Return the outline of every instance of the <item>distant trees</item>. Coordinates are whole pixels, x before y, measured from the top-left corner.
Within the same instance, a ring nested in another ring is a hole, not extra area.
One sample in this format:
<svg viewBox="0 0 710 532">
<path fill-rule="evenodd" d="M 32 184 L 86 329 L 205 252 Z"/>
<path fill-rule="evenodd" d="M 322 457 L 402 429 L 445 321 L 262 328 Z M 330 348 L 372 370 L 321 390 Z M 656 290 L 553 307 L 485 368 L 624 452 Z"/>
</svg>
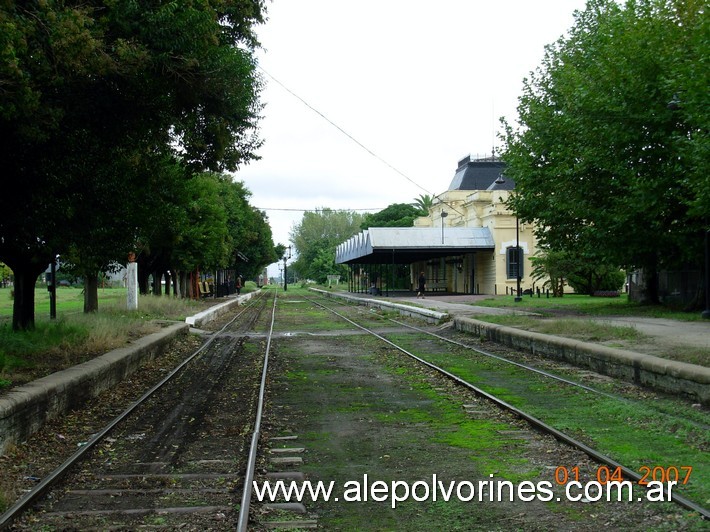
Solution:
<svg viewBox="0 0 710 532">
<path fill-rule="evenodd" d="M 0 261 L 0 286 L 4 287 L 10 280 L 12 273 L 11 269 L 6 265 Z"/>
<path fill-rule="evenodd" d="M 361 225 L 361 229 L 366 229 L 370 227 L 412 227 L 415 219 L 423 215 L 421 210 L 411 204 L 396 203 L 390 205 L 381 211 L 373 214 L 366 214 Z"/>
<path fill-rule="evenodd" d="M 518 107 L 519 127 L 506 126 L 504 159 L 507 164 L 506 174 L 516 181 L 516 190 L 509 203 L 523 222 L 535 222 L 540 243 L 552 251 L 567 251 L 587 262 L 631 269 L 640 268 L 646 271 L 648 298 L 657 302 L 656 273 L 662 268 L 702 267 L 702 236 L 710 221 L 710 169 L 708 127 L 710 73 L 706 64 L 710 51 L 710 21 L 705 0 L 629 0 L 622 5 L 613 0 L 589 0 L 586 10 L 577 13 L 569 36 L 548 47 L 542 65 L 525 81 Z"/>
<path fill-rule="evenodd" d="M 34 325 L 34 282 L 53 256 L 66 253 L 89 281 L 113 260 L 123 260 L 137 237 L 157 234 L 162 228 L 151 224 L 163 206 L 177 216 L 166 197 L 202 171 L 232 170 L 255 157 L 260 81 L 255 71 L 253 26 L 263 21 L 264 1 L 120 2 L 74 0 L 62 2 L 11 2 L 0 5 L 0 154 L 4 192 L 0 197 L 0 257 L 15 273 L 14 330 L 30 328 Z M 92 311 L 95 302 L 87 301 L 84 307 Z"/>
<path fill-rule="evenodd" d="M 140 289 L 142 293 L 149 293 L 148 277 L 152 276 L 155 283 L 154 293 L 160 293 L 160 279 L 165 278 L 173 281 L 175 293 L 184 297 L 189 290 L 188 275 L 197 270 L 209 271 L 220 268 L 239 268 L 239 273 L 246 277 L 252 277 L 265 265 L 277 260 L 273 245 L 271 230 L 264 214 L 251 206 L 248 201 L 250 193 L 241 182 L 234 182 L 226 175 L 210 172 L 203 172 L 183 181 L 181 190 L 175 190 L 164 203 L 162 209 L 154 214 L 152 222 L 137 239 Z M 249 263 L 242 263 L 237 253 L 249 258 Z"/>
<path fill-rule="evenodd" d="M 298 256 L 297 260 L 293 264 L 301 277 L 315 280 L 321 283 L 326 282 L 328 274 L 339 274 L 343 275 L 347 272 L 343 266 L 335 264 L 335 251 L 337 246 L 360 231 L 360 227 L 364 218 L 361 214 L 351 211 L 322 208 L 312 212 L 305 212 L 300 223 L 294 225 L 290 234 L 290 239 L 295 246 Z"/>
<path fill-rule="evenodd" d="M 298 258 L 294 263 L 294 267 L 302 277 L 312 279 L 324 284 L 329 274 L 345 275 L 347 271 L 344 265 L 335 265 L 335 253 L 337 246 L 358 233 L 370 227 L 411 227 L 415 218 L 423 216 L 422 210 L 411 204 L 395 203 L 376 213 L 363 215 L 352 211 L 322 208 L 312 212 L 305 212 L 300 223 L 294 226 L 290 235 L 290 239 L 296 247 Z"/>
</svg>

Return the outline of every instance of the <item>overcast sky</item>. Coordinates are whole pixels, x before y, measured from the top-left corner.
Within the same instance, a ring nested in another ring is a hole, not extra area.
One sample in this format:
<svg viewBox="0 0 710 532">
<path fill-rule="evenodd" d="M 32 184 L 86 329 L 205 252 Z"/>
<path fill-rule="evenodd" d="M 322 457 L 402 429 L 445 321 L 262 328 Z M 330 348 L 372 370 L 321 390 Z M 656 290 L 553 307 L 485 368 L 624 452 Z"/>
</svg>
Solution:
<svg viewBox="0 0 710 532">
<path fill-rule="evenodd" d="M 236 175 L 252 192 L 251 204 L 268 212 L 275 243 L 289 244 L 289 231 L 302 217 L 301 211 L 281 211 L 272 209 L 381 209 L 392 203 L 410 203 L 421 194 L 436 195 L 446 190 L 454 175 L 458 160 L 467 154 L 490 156 L 502 115 L 514 122 L 523 79 L 542 62 L 545 44 L 553 43 L 573 25 L 573 11 L 584 8 L 585 0 L 276 0 L 268 3 L 267 23 L 257 30 L 263 47 L 257 55 L 265 83 L 260 134 L 265 143 L 258 153 L 262 159 L 243 167 Z M 357 141 L 352 140 L 329 122 L 334 123 Z"/>
</svg>

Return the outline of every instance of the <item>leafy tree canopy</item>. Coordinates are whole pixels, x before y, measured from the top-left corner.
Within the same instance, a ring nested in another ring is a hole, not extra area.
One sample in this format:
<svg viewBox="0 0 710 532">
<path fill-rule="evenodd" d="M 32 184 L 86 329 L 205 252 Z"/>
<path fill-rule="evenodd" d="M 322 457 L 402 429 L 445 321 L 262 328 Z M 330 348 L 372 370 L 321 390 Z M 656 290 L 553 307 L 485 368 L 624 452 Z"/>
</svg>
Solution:
<svg viewBox="0 0 710 532">
<path fill-rule="evenodd" d="M 640 267 L 654 273 L 659 267 L 699 266 L 703 233 L 710 219 L 710 186 L 708 128 L 710 72 L 706 64 L 710 51 L 708 5 L 702 0 L 628 0 L 623 7 L 613 0 L 590 0 L 585 11 L 575 13 L 575 24 L 569 35 L 548 47 L 542 65 L 525 81 L 518 107 L 519 127 L 506 126 L 504 159 L 508 166 L 506 173 L 516 181 L 516 193 L 509 203 L 523 221 L 536 222 L 541 243 L 553 250 L 567 250 L 596 261 L 624 267 Z"/>
<path fill-rule="evenodd" d="M 531 259 L 532 267 L 532 279 L 538 282 L 543 280 L 543 286 L 548 287 L 552 290 L 553 297 L 563 297 L 566 283 L 572 287 L 576 293 L 590 295 L 597 291 L 613 291 L 621 289 L 626 278 L 625 273 L 613 265 L 585 260 L 584 257 L 576 256 L 571 251 L 540 249 Z"/>
<path fill-rule="evenodd" d="M 72 253 L 86 265 L 105 262 L 111 258 L 97 248 L 85 250 L 86 238 L 75 238 L 81 230 L 94 241 L 98 234 L 103 236 L 102 245 L 113 253 L 125 253 L 125 235 L 132 234 L 117 223 L 106 224 L 106 219 L 121 220 L 132 213 L 136 200 L 161 191 L 140 186 L 155 158 L 173 157 L 191 171 L 234 169 L 253 158 L 260 142 L 255 133 L 260 106 L 258 97 L 261 86 L 252 55 L 256 43 L 252 27 L 263 21 L 263 0 L 204 0 L 160 2 L 96 0 L 69 0 L 61 2 L 2 2 L 0 6 L 0 158 L 3 162 L 3 178 L 16 193 L 0 195 L 0 256 L 16 273 L 16 294 L 12 328 L 21 329 L 33 326 L 33 284 L 54 253 Z M 100 206 L 94 202 L 103 189 L 105 201 Z"/>
<path fill-rule="evenodd" d="M 411 204 L 396 203 L 390 205 L 381 211 L 373 214 L 366 214 L 361 225 L 361 229 L 366 229 L 370 227 L 409 227 L 413 226 L 414 220 L 422 215 L 422 211 Z"/>
<path fill-rule="evenodd" d="M 424 194 L 417 197 L 412 205 L 418 209 L 421 213 L 420 216 L 427 216 L 433 204 L 433 196 L 426 194 Z"/>
<path fill-rule="evenodd" d="M 339 274 L 344 275 L 346 271 L 344 266 L 335 264 L 335 251 L 337 246 L 360 231 L 360 226 L 363 221 L 363 215 L 352 211 L 334 210 L 325 208 L 310 212 L 305 212 L 300 223 L 294 225 L 289 237 L 295 246 L 299 258 L 294 262 L 294 266 L 301 277 L 315 280 L 322 283 L 326 281 L 328 274 Z"/>
<path fill-rule="evenodd" d="M 186 271 L 200 269 L 237 268 L 242 276 L 248 278 L 257 274 L 263 267 L 277 259 L 274 250 L 271 229 L 265 214 L 249 204 L 250 191 L 240 182 L 235 182 L 229 176 L 205 171 L 185 180 L 170 198 L 166 198 L 162 209 L 156 213 L 146 233 L 141 239 L 141 258 L 149 262 L 148 269 Z M 239 255 L 247 257 L 248 262 L 243 262 Z"/>
</svg>

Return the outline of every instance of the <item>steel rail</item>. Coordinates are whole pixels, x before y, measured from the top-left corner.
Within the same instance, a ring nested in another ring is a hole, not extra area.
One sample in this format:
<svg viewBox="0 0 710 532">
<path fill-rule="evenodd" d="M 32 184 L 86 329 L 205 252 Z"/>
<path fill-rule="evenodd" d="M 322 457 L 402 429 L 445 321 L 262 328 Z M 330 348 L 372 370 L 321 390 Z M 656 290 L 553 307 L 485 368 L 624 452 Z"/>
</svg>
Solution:
<svg viewBox="0 0 710 532">
<path fill-rule="evenodd" d="M 275 293 L 273 304 L 271 321 L 267 341 L 258 397 L 257 408 L 250 448 L 244 480 L 244 485 L 238 519 L 237 528 L 238 532 L 246 532 L 249 516 L 251 496 L 252 496 L 252 484 L 255 470 L 261 424 L 264 406 L 264 401 L 270 349 L 275 319 L 276 307 L 278 296 L 278 292 Z"/>
<path fill-rule="evenodd" d="M 41 480 L 33 489 L 26 493 L 19 499 L 4 513 L 0 517 L 0 530 L 6 528 L 44 494 L 70 469 L 90 450 L 100 442 L 123 421 L 156 392 L 171 380 L 210 345 L 222 332 L 256 304 L 264 296 L 260 296 L 248 304 L 245 308 L 206 341 L 203 345 L 177 366 L 159 382 L 146 392 L 100 431 L 92 437 L 57 468 Z"/>
<path fill-rule="evenodd" d="M 586 385 L 537 368 L 533 366 L 526 365 L 486 351 L 462 342 L 457 341 L 400 321 L 391 318 L 387 318 L 391 321 L 399 325 L 433 337 L 445 342 L 473 351 L 480 354 L 515 366 L 541 375 L 545 377 L 565 383 L 585 390 L 601 396 L 635 406 L 636 402 L 628 398 L 608 393 Z M 709 426 L 705 424 L 697 422 L 691 419 L 684 419 L 685 422 L 698 428 L 704 430 L 710 430 Z M 661 415 L 668 416 L 672 415 L 655 405 L 651 405 L 651 408 Z"/>
<path fill-rule="evenodd" d="M 583 452 L 598 462 L 622 471 L 625 478 L 630 478 L 638 483 L 644 477 L 640 474 L 578 440 L 547 424 L 541 420 L 466 381 L 460 377 L 406 350 L 395 343 L 375 332 L 357 323 L 338 312 L 314 300 L 309 301 L 327 310 L 356 327 L 377 338 L 406 355 L 424 365 L 434 370 L 489 401 L 523 419 L 544 433 L 551 435 L 557 439 Z M 669 500 L 685 508 L 698 513 L 704 520 L 710 520 L 710 511 L 685 497 L 675 494 L 671 496 L 664 486 L 664 497 L 668 496 Z"/>
<path fill-rule="evenodd" d="M 612 399 L 623 399 L 575 381 L 570 380 L 537 368 L 508 359 L 466 344 L 408 324 L 390 318 L 389 320 L 397 324 L 417 331 L 418 332 L 432 336 L 438 339 L 473 351 L 483 355 L 521 368 L 541 375 L 585 390 Z"/>
</svg>

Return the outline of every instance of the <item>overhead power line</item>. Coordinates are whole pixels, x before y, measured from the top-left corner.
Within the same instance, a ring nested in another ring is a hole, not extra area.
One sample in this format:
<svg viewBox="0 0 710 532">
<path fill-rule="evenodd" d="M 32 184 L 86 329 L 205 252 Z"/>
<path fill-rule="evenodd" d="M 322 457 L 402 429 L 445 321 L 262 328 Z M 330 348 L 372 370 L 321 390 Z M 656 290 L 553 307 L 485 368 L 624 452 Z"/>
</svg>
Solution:
<svg viewBox="0 0 710 532">
<path fill-rule="evenodd" d="M 328 210 L 337 211 L 339 210 L 344 211 L 379 211 L 384 210 L 384 207 L 372 208 L 354 208 L 356 209 L 348 208 L 283 208 L 272 208 L 254 207 L 258 210 L 271 211 L 283 211 L 306 212 L 312 212 Z"/>
<path fill-rule="evenodd" d="M 257 63 L 257 67 L 265 74 L 290 94 L 300 101 L 308 108 L 317 114 L 372 156 L 384 164 L 411 183 L 432 197 L 437 197 L 431 192 L 384 159 L 375 153 L 369 148 L 355 138 L 317 109 L 301 97 L 264 69 L 261 65 Z M 447 206 L 458 213 L 464 215 L 456 207 L 447 202 L 441 201 Z"/>
<path fill-rule="evenodd" d="M 310 109 L 316 113 L 367 152 L 381 162 L 393 170 L 414 185 L 428 194 L 433 195 L 430 191 L 420 185 L 404 173 L 374 152 L 351 135 L 338 125 L 331 120 L 321 112 L 299 96 L 259 65 L 257 64 L 258 68 L 285 90 L 300 101 Z"/>
</svg>

